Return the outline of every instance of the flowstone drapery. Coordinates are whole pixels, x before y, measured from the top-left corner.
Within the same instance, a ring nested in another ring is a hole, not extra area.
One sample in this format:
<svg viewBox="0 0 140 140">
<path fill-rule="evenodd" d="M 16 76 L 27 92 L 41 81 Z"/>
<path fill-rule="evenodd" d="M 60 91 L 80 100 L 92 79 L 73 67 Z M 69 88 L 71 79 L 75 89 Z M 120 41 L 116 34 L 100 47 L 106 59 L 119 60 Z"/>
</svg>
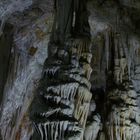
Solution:
<svg viewBox="0 0 140 140">
<path fill-rule="evenodd" d="M 92 95 L 90 91 L 91 85 L 89 81 L 92 70 L 90 64 L 92 56 L 91 52 L 90 35 L 90 31 L 88 21 L 86 6 L 86 0 L 79 1 L 75 1 L 69 0 L 66 2 L 65 0 L 56 1 L 56 18 L 54 21 L 53 31 L 49 45 L 49 57 L 45 60 L 42 76 L 39 87 L 38 86 L 37 94 L 33 102 L 31 109 L 31 119 L 35 127 L 35 131 L 32 139 L 53 140 L 82 140 L 83 138 L 85 126 L 89 109 L 90 102 Z"/>
</svg>

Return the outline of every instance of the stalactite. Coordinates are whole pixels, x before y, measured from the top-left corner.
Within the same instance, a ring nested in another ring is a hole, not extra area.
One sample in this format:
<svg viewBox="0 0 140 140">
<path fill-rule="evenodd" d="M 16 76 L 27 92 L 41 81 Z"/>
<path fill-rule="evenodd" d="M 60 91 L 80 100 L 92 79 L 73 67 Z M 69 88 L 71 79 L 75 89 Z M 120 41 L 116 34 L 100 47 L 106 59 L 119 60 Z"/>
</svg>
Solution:
<svg viewBox="0 0 140 140">
<path fill-rule="evenodd" d="M 88 118 L 86 118 L 88 114 L 89 108 L 89 104 L 90 106 L 89 101 L 90 101 L 92 96 L 90 92 L 90 90 L 89 92 L 86 88 L 82 87 L 79 87 L 78 92 L 78 93 L 76 101 L 76 105 L 74 113 L 75 118 L 79 120 L 81 124 L 81 125 L 85 126 L 86 121 L 85 123 L 85 120 Z M 86 103 L 83 103 L 84 102 Z"/>
<path fill-rule="evenodd" d="M 39 40 L 35 33 L 35 31 L 40 24 L 40 21 L 34 22 L 34 26 L 33 26 L 29 24 L 27 28 L 28 28 L 26 31 L 25 27 L 21 32 L 21 28 L 17 34 L 17 32 L 13 34 L 13 38 L 10 36 L 10 39 L 13 39 L 13 44 L 11 43 L 7 40 L 6 39 L 7 43 L 13 46 L 11 50 L 10 60 L 9 67 L 8 75 L 8 79 L 5 86 L 3 100 L 1 108 L 1 115 L 0 122 L 1 136 L 3 140 L 15 140 L 19 139 L 24 140 L 30 139 L 30 138 L 32 134 L 32 130 L 31 123 L 28 117 L 28 110 L 33 97 L 34 91 L 38 82 L 37 82 L 39 78 L 41 75 L 41 71 L 45 58 L 46 60 L 47 49 L 46 44 L 49 39 L 45 36 L 40 42 Z M 35 48 L 38 48 L 37 52 L 32 56 L 31 57 L 28 51 L 31 47 L 32 44 Z M 42 26 L 44 23 L 45 19 L 40 18 L 42 19 L 41 24 Z M 44 31 L 45 29 L 48 34 L 48 29 L 44 25 Z M 52 20 L 50 14 L 46 16 Z M 9 33 L 8 31 L 8 35 L 10 35 L 10 31 Z M 50 27 L 51 29 L 51 24 Z M 8 50 L 7 53 L 8 55 Z"/>
<path fill-rule="evenodd" d="M 109 39 L 109 32 L 107 30 L 105 33 L 105 41 L 106 55 L 106 60 L 107 66 L 106 66 L 108 70 L 109 67 L 109 63 L 108 65 L 109 61 L 110 50 L 109 46 L 110 48 Z"/>
</svg>

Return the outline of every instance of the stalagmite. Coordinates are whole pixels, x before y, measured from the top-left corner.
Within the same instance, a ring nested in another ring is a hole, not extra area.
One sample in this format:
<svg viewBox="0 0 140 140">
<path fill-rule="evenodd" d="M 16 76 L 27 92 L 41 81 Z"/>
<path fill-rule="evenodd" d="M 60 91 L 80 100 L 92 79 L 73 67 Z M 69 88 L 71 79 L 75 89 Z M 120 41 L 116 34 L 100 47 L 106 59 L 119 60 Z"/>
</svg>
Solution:
<svg viewBox="0 0 140 140">
<path fill-rule="evenodd" d="M 140 134 L 139 122 L 136 121 L 136 115 L 133 114 L 139 114 L 139 109 L 137 103 L 137 95 L 134 89 L 134 87 L 131 80 L 129 80 L 128 63 L 127 64 L 126 57 L 125 59 L 123 55 L 122 58 L 116 59 L 115 62 L 116 62 L 114 66 L 115 67 L 114 71 L 115 75 L 116 88 L 112 89 L 111 90 L 108 94 L 108 100 L 115 104 L 113 106 L 111 109 L 110 113 L 109 118 L 111 118 L 109 122 L 109 128 L 107 125 L 107 130 L 109 130 L 108 136 L 110 140 L 115 140 L 113 139 L 120 140 L 126 140 L 124 139 L 131 140 L 138 140 L 140 137 L 139 132 Z M 119 86 L 120 85 L 123 87 L 119 88 Z M 119 52 L 118 52 L 119 54 L 121 53 Z"/>
<path fill-rule="evenodd" d="M 83 32 L 80 36 L 81 29 L 77 30 L 75 27 L 83 21 L 82 30 L 89 27 L 87 20 L 85 20 L 82 14 L 83 20 L 79 23 L 78 17 L 77 13 L 81 11 L 84 15 L 86 12 L 86 1 L 82 0 L 81 2 L 77 0 L 79 5 L 74 5 L 78 8 L 73 11 L 72 4 L 76 4 L 74 1 L 70 0 L 67 2 L 63 2 L 66 0 L 61 0 L 56 2 L 58 10 L 58 14 L 60 18 L 57 17 L 56 21 L 57 27 L 54 27 L 54 32 L 56 32 L 57 40 L 52 34 L 52 39 L 50 43 L 53 42 L 56 44 L 57 49 L 56 53 L 51 54 L 44 64 L 43 75 L 41 81 L 36 97 L 33 102 L 31 108 L 31 113 L 30 117 L 35 125 L 35 129 L 33 137 L 33 140 L 35 139 L 35 134 L 43 140 L 83 140 L 84 132 L 87 118 L 91 99 L 92 95 L 90 91 L 91 85 L 89 81 L 92 70 L 90 65 L 92 57 L 91 50 L 90 40 L 89 36 L 82 36 L 87 33 Z M 75 30 L 78 36 L 73 35 L 72 30 L 72 25 Z M 63 4 L 63 7 L 67 7 L 68 9 L 58 7 Z M 64 9 L 68 11 L 68 13 L 64 13 Z M 65 14 L 62 16 L 59 15 Z M 71 21 L 73 18 L 73 22 Z"/>
</svg>

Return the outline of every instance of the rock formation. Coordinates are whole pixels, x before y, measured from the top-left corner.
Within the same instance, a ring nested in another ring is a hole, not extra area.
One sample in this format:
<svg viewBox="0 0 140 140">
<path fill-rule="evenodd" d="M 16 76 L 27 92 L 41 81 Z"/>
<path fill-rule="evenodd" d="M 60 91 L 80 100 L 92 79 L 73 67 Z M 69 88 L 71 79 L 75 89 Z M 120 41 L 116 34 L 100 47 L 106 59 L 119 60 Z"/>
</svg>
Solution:
<svg viewBox="0 0 140 140">
<path fill-rule="evenodd" d="M 140 140 L 140 45 L 140 29 L 139 25 L 140 21 L 140 4 L 139 0 L 88 0 L 40 0 L 1 0 L 0 3 L 0 140 Z"/>
<path fill-rule="evenodd" d="M 81 2 L 77 5 L 71 6 L 67 8 L 64 1 L 57 1 L 57 8 L 58 15 L 56 15 L 55 26 L 57 23 L 57 27 L 54 26 L 53 32 L 54 32 L 50 41 L 49 48 L 50 51 L 49 56 L 45 62 L 43 70 L 42 78 L 38 89 L 37 94 L 33 102 L 31 110 L 31 118 L 36 129 L 36 131 L 32 139 L 42 139 L 50 140 L 67 139 L 72 140 L 77 139 L 82 140 L 83 138 L 85 126 L 89 109 L 90 102 L 92 95 L 90 91 L 91 85 L 89 81 L 92 70 L 90 64 L 92 57 L 90 45 L 90 39 L 89 37 L 90 33 L 88 21 L 83 18 L 87 12 L 85 7 L 86 5 L 85 1 Z M 78 13 L 81 13 L 81 22 L 79 22 L 79 17 L 77 17 Z M 78 11 L 74 10 L 70 11 L 73 7 L 78 7 Z M 63 7 L 59 7 L 63 2 L 65 9 L 63 12 Z M 75 2 L 74 1 L 70 1 L 71 5 Z M 62 18 L 57 19 L 61 16 Z M 67 13 L 65 10 L 68 10 Z M 78 28 L 75 27 L 78 26 Z"/>
</svg>

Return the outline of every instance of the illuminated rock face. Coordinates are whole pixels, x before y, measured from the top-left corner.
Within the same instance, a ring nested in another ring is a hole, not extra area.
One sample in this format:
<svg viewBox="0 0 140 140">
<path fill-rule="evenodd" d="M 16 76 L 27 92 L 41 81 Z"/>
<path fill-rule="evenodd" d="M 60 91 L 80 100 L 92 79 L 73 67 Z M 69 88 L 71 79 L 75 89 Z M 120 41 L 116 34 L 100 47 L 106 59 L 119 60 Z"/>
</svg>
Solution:
<svg viewBox="0 0 140 140">
<path fill-rule="evenodd" d="M 25 16 L 24 20 L 21 15 L 19 16 L 18 14 L 14 16 L 14 19 L 9 19 L 11 24 L 16 26 L 15 30 L 9 31 L 8 35 L 13 34 L 13 39 L 9 46 L 11 47 L 11 51 L 8 65 L 9 67 L 7 79 L 3 95 L 3 99 L 1 104 L 1 108 L 0 115 L 1 113 L 0 122 L 1 139 L 4 140 L 10 139 L 13 140 L 19 140 L 17 139 L 26 140 L 30 139 L 32 132 L 32 126 L 29 120 L 29 115 L 28 110 L 34 95 L 33 95 L 41 75 L 43 65 L 48 53 L 47 45 L 49 41 L 50 33 L 52 27 L 53 21 L 53 11 L 45 13 L 40 9 L 34 8 L 28 11 L 29 12 L 24 11 Z M 6 35 L 8 33 L 4 30 L 8 30 L 6 25 L 3 31 L 6 32 L 2 35 L 6 38 L 5 45 L 10 41 Z M 6 65 L 5 56 L 1 65 L 4 64 Z M 12 35 L 9 38 L 12 39 Z M 7 71 L 5 68 L 5 72 Z M 22 18 L 22 22 L 21 19 L 19 19 Z M 7 53 L 8 56 L 8 50 Z M 51 4 L 50 7 L 51 9 Z"/>
<path fill-rule="evenodd" d="M 85 11 L 85 1 L 76 0 L 74 4 L 72 0 L 58 0 L 55 6 L 52 0 L 31 0 L 27 1 L 21 0 L 1 0 L 0 3 L 0 33 L 0 40 L 4 40 L 4 44 L 7 44 L 7 53 L 10 57 L 5 57 L 5 46 L 0 42 L 0 93 L 3 89 L 3 97 L 0 110 L 1 115 L 0 120 L 0 140 L 39 140 L 43 139 L 50 140 L 138 140 L 140 139 L 140 76 L 140 49 L 139 34 L 140 30 L 139 26 L 140 22 L 139 18 L 140 4 L 139 0 L 90 0 Z M 55 10 L 63 10 L 58 12 L 55 17 Z M 11 26 L 9 31 L 6 22 Z M 87 9 L 90 12 L 88 17 Z M 84 12 L 79 12 L 82 8 Z M 6 69 L 9 64 L 9 70 Z M 4 83 L 6 83 L 4 89 L 3 88 Z M 73 5 L 71 10 L 70 4 Z M 5 77 L 2 73 L 5 72 Z"/>
</svg>

